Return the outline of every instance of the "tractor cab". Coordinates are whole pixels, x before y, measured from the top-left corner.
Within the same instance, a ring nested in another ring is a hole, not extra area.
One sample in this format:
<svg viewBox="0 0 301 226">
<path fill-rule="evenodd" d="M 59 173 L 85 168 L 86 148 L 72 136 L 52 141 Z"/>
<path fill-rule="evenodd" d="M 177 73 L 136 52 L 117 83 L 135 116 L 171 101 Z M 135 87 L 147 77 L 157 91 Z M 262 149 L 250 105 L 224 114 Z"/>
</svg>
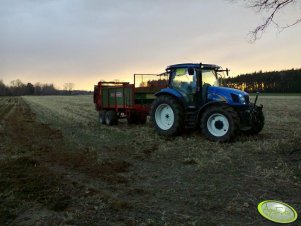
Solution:
<svg viewBox="0 0 301 226">
<path fill-rule="evenodd" d="M 170 76 L 169 85 L 170 88 L 175 90 L 179 92 L 183 96 L 183 100 L 186 106 L 190 108 L 195 108 L 199 107 L 206 102 L 206 92 L 208 86 L 213 86 L 218 87 L 219 83 L 218 72 L 225 71 L 220 69 L 220 67 L 216 65 L 202 64 L 179 64 L 175 65 L 171 65 L 166 69 Z"/>
<path fill-rule="evenodd" d="M 224 70 L 219 66 L 211 64 L 178 64 L 174 65 L 168 66 L 166 70 L 169 75 L 169 84 L 168 88 L 161 90 L 160 93 L 165 92 L 175 95 L 179 98 L 186 109 L 198 109 L 208 102 L 213 101 L 223 101 L 227 99 L 229 103 L 232 102 L 231 97 L 229 100 L 230 93 L 236 93 L 231 95 L 237 95 L 248 96 L 248 94 L 242 91 L 232 89 L 223 87 L 218 87 L 220 86 L 220 82 L 224 72 L 228 75 L 229 70 L 227 69 Z"/>
</svg>

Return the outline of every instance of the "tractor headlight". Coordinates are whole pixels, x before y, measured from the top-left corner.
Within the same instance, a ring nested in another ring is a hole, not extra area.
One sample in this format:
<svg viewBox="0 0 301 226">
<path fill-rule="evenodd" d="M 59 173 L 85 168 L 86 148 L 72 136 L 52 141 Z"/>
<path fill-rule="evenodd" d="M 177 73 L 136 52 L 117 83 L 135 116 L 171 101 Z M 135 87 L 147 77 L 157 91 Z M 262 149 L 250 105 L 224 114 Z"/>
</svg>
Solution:
<svg viewBox="0 0 301 226">
<path fill-rule="evenodd" d="M 242 94 L 238 94 L 239 100 L 241 104 L 246 104 L 246 100 L 244 96 Z"/>
<path fill-rule="evenodd" d="M 231 96 L 234 103 L 237 103 L 245 105 L 249 103 L 249 97 L 248 95 L 238 94 L 231 93 Z"/>
</svg>

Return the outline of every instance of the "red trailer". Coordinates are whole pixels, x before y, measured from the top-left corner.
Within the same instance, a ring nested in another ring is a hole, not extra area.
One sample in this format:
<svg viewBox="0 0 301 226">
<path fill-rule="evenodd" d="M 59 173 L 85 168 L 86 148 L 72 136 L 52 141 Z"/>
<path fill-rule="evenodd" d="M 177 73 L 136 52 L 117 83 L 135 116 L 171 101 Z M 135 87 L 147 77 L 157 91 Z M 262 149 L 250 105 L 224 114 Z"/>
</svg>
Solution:
<svg viewBox="0 0 301 226">
<path fill-rule="evenodd" d="M 104 82 L 100 81 L 94 88 L 94 101 L 96 110 L 99 112 L 99 119 L 102 124 L 113 125 L 118 124 L 118 118 L 127 118 L 128 123 L 133 124 L 143 124 L 146 122 L 150 109 L 152 103 L 155 98 L 154 94 L 167 86 L 167 74 L 163 73 L 161 74 L 134 74 L 134 84 L 130 84 L 129 82 Z"/>
</svg>

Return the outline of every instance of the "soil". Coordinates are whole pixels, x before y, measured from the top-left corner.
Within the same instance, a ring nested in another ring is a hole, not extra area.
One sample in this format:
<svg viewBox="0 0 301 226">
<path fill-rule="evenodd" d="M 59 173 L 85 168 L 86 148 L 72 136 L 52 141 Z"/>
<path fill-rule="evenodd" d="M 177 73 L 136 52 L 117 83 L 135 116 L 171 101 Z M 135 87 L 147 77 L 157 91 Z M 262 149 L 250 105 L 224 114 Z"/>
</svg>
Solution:
<svg viewBox="0 0 301 226">
<path fill-rule="evenodd" d="M 262 152 L 244 152 L 239 156 L 239 147 L 234 150 L 229 161 L 215 165 L 213 160 L 211 167 L 210 160 L 206 167 L 197 167 L 197 161 L 192 158 L 183 159 L 181 155 L 177 155 L 175 150 L 169 149 L 159 158 L 151 158 L 163 141 L 166 146 L 172 143 L 174 139 L 166 139 L 146 148 L 141 147 L 141 151 L 139 155 L 126 146 L 99 146 L 93 150 L 87 147 L 75 148 L 71 145 L 61 131 L 38 121 L 36 116 L 22 98 L 16 97 L 0 98 L 0 225 L 274 225 L 260 216 L 256 208 L 259 202 L 274 197 L 284 200 L 301 212 L 301 183 L 300 164 L 301 158 L 300 141 L 278 146 L 276 151 L 279 155 L 272 156 L 268 153 Z M 266 169 L 275 169 L 275 162 L 280 161 L 288 163 L 291 175 L 286 181 L 282 178 L 262 176 L 254 171 L 254 162 Z M 96 152 L 101 152 L 108 157 L 101 159 L 97 158 Z M 292 225 L 301 225 L 299 219 Z M 283 148 L 290 151 L 282 152 Z"/>
</svg>

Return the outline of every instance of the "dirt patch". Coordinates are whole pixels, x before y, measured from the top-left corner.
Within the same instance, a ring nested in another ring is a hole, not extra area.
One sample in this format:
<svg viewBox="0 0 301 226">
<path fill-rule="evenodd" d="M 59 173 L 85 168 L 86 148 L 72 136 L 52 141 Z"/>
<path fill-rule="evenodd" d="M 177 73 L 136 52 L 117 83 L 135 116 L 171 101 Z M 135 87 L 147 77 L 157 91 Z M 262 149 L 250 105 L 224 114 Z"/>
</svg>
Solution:
<svg viewBox="0 0 301 226">
<path fill-rule="evenodd" d="M 18 200 L 18 199 L 37 202 L 44 204 L 47 207 L 56 211 L 61 209 L 61 202 L 65 203 L 65 207 L 67 207 L 66 199 L 70 194 L 67 189 L 66 184 L 62 183 L 63 179 L 60 175 L 56 175 L 47 168 L 42 165 L 37 161 L 31 158 L 27 157 L 21 157 L 17 159 L 9 161 L 1 161 L 0 164 L 1 173 L 0 188 L 3 193 L 14 192 L 14 198 Z"/>
<path fill-rule="evenodd" d="M 115 184 L 122 183 L 128 183 L 128 179 L 119 173 L 123 173 L 128 172 L 131 165 L 130 163 L 123 160 L 117 160 L 107 159 L 100 161 L 102 162 L 97 161 L 97 154 L 90 151 L 88 155 L 86 151 L 80 151 L 80 150 L 76 152 L 72 151 L 73 152 L 53 152 L 49 153 L 47 161 L 51 161 L 57 164 L 62 165 L 66 168 L 69 168 L 74 170 L 78 170 L 83 173 L 84 173 L 88 176 L 95 178 L 100 178 L 107 181 Z"/>
</svg>

